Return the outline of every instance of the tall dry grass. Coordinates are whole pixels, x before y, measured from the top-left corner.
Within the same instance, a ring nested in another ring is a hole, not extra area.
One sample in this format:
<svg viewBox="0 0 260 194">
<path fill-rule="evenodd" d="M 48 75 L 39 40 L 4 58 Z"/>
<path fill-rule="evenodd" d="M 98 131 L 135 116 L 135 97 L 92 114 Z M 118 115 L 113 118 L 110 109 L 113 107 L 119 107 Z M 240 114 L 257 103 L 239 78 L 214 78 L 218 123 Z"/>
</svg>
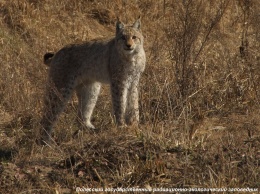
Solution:
<svg viewBox="0 0 260 194">
<path fill-rule="evenodd" d="M 95 187 L 259 187 L 259 134 L 260 130 L 259 115 L 259 20 L 260 4 L 257 0 L 191 1 L 144 0 L 140 1 L 102 1 L 94 0 L 90 1 L 74 0 L 54 1 L 15 0 L 0 2 L 0 56 L 1 60 L 0 71 L 0 147 L 0 186 L 0 190 L 11 193 L 18 192 L 35 193 L 72 192 L 76 186 Z M 108 87 L 104 86 L 94 113 L 94 124 L 100 127 L 100 132 L 94 133 L 85 131 L 75 135 L 78 129 L 75 123 L 77 100 L 73 98 L 55 127 L 55 139 L 58 144 L 48 148 L 40 148 L 35 143 L 35 132 L 39 126 L 38 122 L 41 115 L 42 101 L 48 69 L 42 63 L 43 54 L 48 51 L 56 51 L 67 44 L 105 36 L 113 36 L 116 16 L 120 16 L 126 23 L 134 21 L 141 13 L 142 19 L 142 28 L 145 38 L 145 48 L 147 56 L 147 67 L 140 82 L 140 95 L 141 123 L 139 127 L 130 127 L 124 131 L 118 131 L 112 121 L 110 97 Z"/>
</svg>

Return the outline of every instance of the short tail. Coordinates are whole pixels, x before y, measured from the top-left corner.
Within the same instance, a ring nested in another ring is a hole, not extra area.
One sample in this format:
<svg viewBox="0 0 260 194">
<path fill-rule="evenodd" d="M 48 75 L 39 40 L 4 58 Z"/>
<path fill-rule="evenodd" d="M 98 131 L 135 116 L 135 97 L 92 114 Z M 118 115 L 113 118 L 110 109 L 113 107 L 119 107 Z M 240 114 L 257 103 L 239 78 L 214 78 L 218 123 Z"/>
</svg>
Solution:
<svg viewBox="0 0 260 194">
<path fill-rule="evenodd" d="M 50 64 L 54 55 L 54 53 L 46 53 L 44 56 L 44 64 L 48 66 L 50 66 Z"/>
</svg>

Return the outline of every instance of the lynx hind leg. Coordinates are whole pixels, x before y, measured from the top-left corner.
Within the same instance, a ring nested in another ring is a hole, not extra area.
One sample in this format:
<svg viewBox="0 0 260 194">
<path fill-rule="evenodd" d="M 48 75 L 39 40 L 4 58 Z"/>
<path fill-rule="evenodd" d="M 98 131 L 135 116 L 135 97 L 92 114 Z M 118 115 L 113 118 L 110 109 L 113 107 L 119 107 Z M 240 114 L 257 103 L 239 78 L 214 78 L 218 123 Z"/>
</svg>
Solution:
<svg viewBox="0 0 260 194">
<path fill-rule="evenodd" d="M 139 112 L 138 95 L 138 79 L 136 79 L 134 83 L 133 82 L 128 92 L 127 102 L 126 111 L 126 117 L 125 115 L 126 123 L 127 125 L 136 124 L 140 123 L 139 122 Z"/>
<path fill-rule="evenodd" d="M 91 116 L 92 114 L 98 98 L 98 96 L 100 92 L 101 84 L 97 82 L 89 82 L 91 83 L 86 83 L 82 84 L 76 88 L 76 91 L 78 99 L 78 113 L 79 123 L 83 123 L 85 127 L 89 128 L 90 129 L 95 129 L 94 125 L 92 125 L 91 120 Z"/>
<path fill-rule="evenodd" d="M 43 116 L 41 121 L 40 122 L 41 126 L 40 133 L 40 141 L 37 142 L 41 144 L 51 143 L 51 139 L 52 129 L 60 114 L 64 109 L 66 104 L 71 97 L 72 96 L 73 88 L 72 86 L 65 87 L 59 90 L 59 89 L 53 86 L 49 85 L 47 88 L 46 93 L 44 104 Z"/>
</svg>

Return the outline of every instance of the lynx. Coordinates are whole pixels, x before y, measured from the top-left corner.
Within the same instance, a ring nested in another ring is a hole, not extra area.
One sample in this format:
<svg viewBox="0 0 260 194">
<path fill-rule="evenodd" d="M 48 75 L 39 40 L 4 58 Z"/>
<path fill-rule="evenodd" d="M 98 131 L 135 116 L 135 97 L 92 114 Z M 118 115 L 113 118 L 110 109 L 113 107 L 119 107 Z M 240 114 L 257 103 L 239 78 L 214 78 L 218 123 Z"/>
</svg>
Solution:
<svg viewBox="0 0 260 194">
<path fill-rule="evenodd" d="M 50 142 L 53 125 L 64 108 L 67 102 L 71 97 L 74 91 L 76 91 L 78 102 L 78 117 L 84 124 L 87 128 L 95 129 L 91 122 L 91 116 L 97 100 L 101 87 L 101 83 L 110 84 L 112 100 L 113 110 L 116 122 L 119 127 L 128 124 L 139 123 L 138 92 L 138 86 L 141 73 L 144 72 L 146 60 L 145 52 L 143 48 L 143 43 L 144 39 L 141 30 L 140 16 L 132 25 L 126 25 L 118 19 L 116 25 L 116 33 L 115 38 L 94 40 L 80 44 L 74 44 L 64 47 L 56 53 L 46 53 L 44 56 L 44 63 L 49 66 L 49 72 L 42 119 L 40 133 L 41 137 L 40 142 L 44 144 Z"/>
</svg>

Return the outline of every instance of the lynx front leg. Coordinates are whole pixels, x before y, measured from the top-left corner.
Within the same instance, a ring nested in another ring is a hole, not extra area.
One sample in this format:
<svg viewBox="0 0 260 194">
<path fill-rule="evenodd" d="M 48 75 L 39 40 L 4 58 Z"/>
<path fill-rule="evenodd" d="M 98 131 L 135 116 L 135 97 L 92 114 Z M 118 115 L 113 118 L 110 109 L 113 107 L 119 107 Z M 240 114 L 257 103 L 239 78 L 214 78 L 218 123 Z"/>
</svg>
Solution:
<svg viewBox="0 0 260 194">
<path fill-rule="evenodd" d="M 121 82 L 121 83 L 117 80 L 112 80 L 111 87 L 112 101 L 113 105 L 113 109 L 117 125 L 122 126 L 125 124 L 125 115 L 127 99 L 128 85 L 128 83 Z"/>
<path fill-rule="evenodd" d="M 136 76 L 131 85 L 129 89 L 127 100 L 126 115 L 126 122 L 129 126 L 130 125 L 134 123 L 138 123 L 139 121 L 139 110 L 138 97 L 139 99 L 138 92 L 139 76 L 140 75 Z"/>
<path fill-rule="evenodd" d="M 97 100 L 100 90 L 101 86 L 100 83 L 96 82 L 92 83 L 86 83 L 82 84 L 76 88 L 77 95 L 79 103 L 78 106 L 78 115 L 81 123 L 82 121 L 86 127 L 90 129 L 95 129 L 95 128 L 91 123 L 91 116 Z"/>
</svg>

